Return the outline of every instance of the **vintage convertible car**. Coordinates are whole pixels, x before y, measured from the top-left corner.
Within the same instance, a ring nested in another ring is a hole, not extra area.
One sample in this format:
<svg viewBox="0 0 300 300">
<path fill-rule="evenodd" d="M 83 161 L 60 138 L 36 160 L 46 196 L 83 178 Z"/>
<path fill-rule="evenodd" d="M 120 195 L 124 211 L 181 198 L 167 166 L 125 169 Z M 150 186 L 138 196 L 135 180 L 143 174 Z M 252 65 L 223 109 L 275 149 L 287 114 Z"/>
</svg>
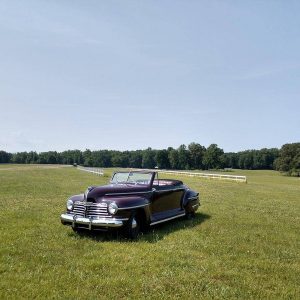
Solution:
<svg viewBox="0 0 300 300">
<path fill-rule="evenodd" d="M 149 171 L 131 171 L 129 172 L 118 172 L 114 173 L 109 185 L 89 187 L 84 194 L 76 195 L 67 200 L 67 211 L 61 215 L 61 222 L 65 225 L 71 225 L 74 231 L 79 231 L 83 229 L 94 230 L 107 230 L 111 228 L 121 228 L 126 237 L 133 239 L 137 237 L 140 231 L 148 228 L 153 225 L 173 219 L 185 216 L 189 218 L 193 217 L 200 204 L 199 199 L 199 193 L 188 188 L 182 181 L 170 179 L 159 179 L 157 172 Z"/>
</svg>

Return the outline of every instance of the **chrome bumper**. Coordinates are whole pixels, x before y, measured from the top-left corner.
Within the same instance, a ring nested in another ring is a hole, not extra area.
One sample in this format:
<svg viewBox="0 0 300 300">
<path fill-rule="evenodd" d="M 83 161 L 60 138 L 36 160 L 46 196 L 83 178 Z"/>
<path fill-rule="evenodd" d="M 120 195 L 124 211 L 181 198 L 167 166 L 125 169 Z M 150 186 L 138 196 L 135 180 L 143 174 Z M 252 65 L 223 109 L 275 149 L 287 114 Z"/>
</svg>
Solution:
<svg viewBox="0 0 300 300">
<path fill-rule="evenodd" d="M 85 225 L 89 227 L 87 228 L 91 231 L 92 227 L 119 227 L 123 226 L 124 222 L 128 220 L 128 218 L 119 219 L 111 218 L 87 218 L 69 214 L 65 213 L 61 215 L 61 222 L 65 225 L 70 225 L 73 227 L 80 227 L 80 225 Z"/>
</svg>

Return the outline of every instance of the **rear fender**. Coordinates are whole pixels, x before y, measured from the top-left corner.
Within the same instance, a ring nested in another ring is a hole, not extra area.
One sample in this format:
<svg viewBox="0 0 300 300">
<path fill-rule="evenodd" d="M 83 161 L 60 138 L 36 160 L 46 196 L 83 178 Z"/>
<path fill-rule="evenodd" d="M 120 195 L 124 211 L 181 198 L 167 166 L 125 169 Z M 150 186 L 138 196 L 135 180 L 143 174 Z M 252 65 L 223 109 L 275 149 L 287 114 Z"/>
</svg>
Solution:
<svg viewBox="0 0 300 300">
<path fill-rule="evenodd" d="M 187 190 L 183 198 L 182 207 L 184 209 L 189 212 L 193 212 L 197 210 L 200 205 L 199 196 L 200 198 L 199 193 L 191 190 Z"/>
</svg>

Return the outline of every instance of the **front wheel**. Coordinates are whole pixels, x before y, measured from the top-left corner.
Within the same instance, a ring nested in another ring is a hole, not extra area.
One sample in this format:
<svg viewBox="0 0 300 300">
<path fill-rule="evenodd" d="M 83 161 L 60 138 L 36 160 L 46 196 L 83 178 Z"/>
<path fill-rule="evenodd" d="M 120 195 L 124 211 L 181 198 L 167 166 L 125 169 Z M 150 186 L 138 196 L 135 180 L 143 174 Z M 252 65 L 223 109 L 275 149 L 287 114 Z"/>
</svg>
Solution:
<svg viewBox="0 0 300 300">
<path fill-rule="evenodd" d="M 82 234 L 84 231 L 84 229 L 78 228 L 74 227 L 76 228 L 72 227 L 73 232 L 74 232 L 78 234 Z"/>
<path fill-rule="evenodd" d="M 138 235 L 139 236 L 141 229 L 141 223 L 139 219 L 136 214 L 133 214 L 128 221 L 124 228 L 123 232 L 125 237 L 132 240 L 137 239 Z"/>
</svg>

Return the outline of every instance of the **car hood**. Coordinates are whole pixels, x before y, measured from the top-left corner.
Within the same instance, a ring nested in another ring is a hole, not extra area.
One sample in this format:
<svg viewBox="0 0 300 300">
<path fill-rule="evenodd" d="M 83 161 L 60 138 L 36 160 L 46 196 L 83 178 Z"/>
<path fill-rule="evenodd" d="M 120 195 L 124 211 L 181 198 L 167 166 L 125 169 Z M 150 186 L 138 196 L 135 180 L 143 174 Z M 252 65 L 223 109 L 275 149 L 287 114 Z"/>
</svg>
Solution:
<svg viewBox="0 0 300 300">
<path fill-rule="evenodd" d="M 108 185 L 93 187 L 89 188 L 89 190 L 86 194 L 87 199 L 88 198 L 93 198 L 95 199 L 110 194 L 131 194 L 147 192 L 151 191 L 149 186 L 144 186 L 128 184 L 110 184 Z"/>
</svg>

